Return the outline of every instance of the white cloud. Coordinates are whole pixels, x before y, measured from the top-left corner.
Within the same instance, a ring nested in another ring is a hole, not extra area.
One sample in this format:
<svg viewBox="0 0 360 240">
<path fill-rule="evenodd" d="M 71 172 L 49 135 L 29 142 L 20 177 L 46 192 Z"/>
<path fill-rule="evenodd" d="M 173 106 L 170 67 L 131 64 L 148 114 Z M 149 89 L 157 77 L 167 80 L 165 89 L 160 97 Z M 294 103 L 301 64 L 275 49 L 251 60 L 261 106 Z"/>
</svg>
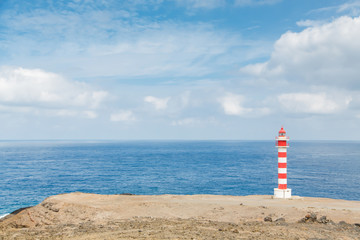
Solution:
<svg viewBox="0 0 360 240">
<path fill-rule="evenodd" d="M 97 118 L 97 113 L 94 111 L 83 111 L 83 113 L 86 117 L 90 119 L 94 119 Z"/>
<path fill-rule="evenodd" d="M 326 7 L 324 7 L 312 10 L 309 12 L 310 14 L 314 13 L 317 15 L 320 13 L 327 13 L 328 15 L 335 16 L 345 16 L 343 15 L 349 16 L 358 17 L 360 13 L 360 1 L 358 0 L 351 0 L 347 1 L 344 1 L 346 2 L 339 5 L 335 5 Z"/>
<path fill-rule="evenodd" d="M 78 115 L 78 112 L 73 110 L 63 109 L 59 110 L 58 109 L 55 113 L 55 115 L 65 117 L 72 117 Z"/>
<path fill-rule="evenodd" d="M 308 20 L 301 20 L 297 22 L 296 21 L 297 26 L 304 27 L 311 27 L 323 25 L 326 22 L 322 21 L 317 21 L 306 19 Z"/>
<path fill-rule="evenodd" d="M 179 5 L 184 5 L 188 8 L 194 8 L 211 9 L 219 7 L 225 6 L 226 2 L 225 0 L 205 0 L 207 1 L 201 0 L 176 0 Z"/>
<path fill-rule="evenodd" d="M 162 23 L 155 26 L 148 24 L 142 27 L 148 29 L 144 33 L 137 27 L 127 30 L 126 34 L 119 32 L 119 35 L 124 34 L 129 37 L 119 39 L 116 43 L 96 45 L 93 49 L 89 49 L 88 55 L 87 59 L 83 59 L 83 64 L 86 65 L 87 73 L 81 73 L 95 76 L 101 75 L 127 77 L 156 76 L 201 76 L 222 70 L 222 68 L 227 67 L 228 61 L 235 61 L 227 56 L 227 52 L 238 49 L 243 43 L 237 36 L 230 36 L 226 33 L 217 32 L 208 25 L 198 24 L 190 26 L 185 24 L 181 25 L 174 23 Z"/>
<path fill-rule="evenodd" d="M 39 111 L 37 109 L 30 106 L 18 106 L 0 105 L 0 112 L 11 113 L 20 113 L 24 114 L 25 113 L 35 113 Z"/>
<path fill-rule="evenodd" d="M 289 93 L 287 94 L 282 94 L 278 96 L 278 100 L 283 107 L 290 112 L 301 113 L 324 114 L 329 114 L 336 113 L 347 108 L 347 107 L 351 101 L 350 97 L 340 100 L 334 100 L 334 98 L 328 96 L 324 93 Z"/>
<path fill-rule="evenodd" d="M 168 101 L 170 100 L 169 96 L 168 98 L 159 98 L 151 96 L 148 96 L 144 98 L 144 101 L 151 104 L 155 107 L 156 110 L 165 110 L 167 107 Z"/>
<path fill-rule="evenodd" d="M 60 109 L 57 115 L 66 116 L 74 115 L 74 112 L 80 111 L 84 111 L 86 117 L 93 118 L 97 116 L 88 109 L 96 109 L 106 98 L 108 93 L 104 91 L 99 91 L 93 90 L 86 84 L 78 82 L 71 82 L 59 75 L 39 69 L 31 69 L 8 67 L 0 67 L 0 103 L 5 106 L 9 106 L 14 109 L 17 108 L 22 108 L 31 106 L 32 109 Z"/>
<path fill-rule="evenodd" d="M 276 4 L 282 1 L 283 0 L 235 0 L 235 6 L 252 6 L 267 5 L 271 5 Z"/>
<path fill-rule="evenodd" d="M 334 86 L 342 88 L 354 89 L 360 89 L 359 73 L 360 65 L 360 18 L 341 17 L 332 22 L 307 28 L 299 33 L 291 32 L 285 33 L 275 44 L 270 60 L 268 62 L 245 66 L 240 72 L 263 78 L 272 79 L 285 79 L 290 82 L 295 82 L 309 86 L 313 85 Z"/>
<path fill-rule="evenodd" d="M 337 11 L 341 13 L 343 13 L 345 12 L 353 16 L 358 16 L 360 13 L 360 1 L 356 0 L 354 1 L 348 2 L 343 4 L 339 6 L 338 5 Z"/>
<path fill-rule="evenodd" d="M 79 117 L 77 116 L 84 117 L 90 119 L 94 119 L 98 116 L 96 112 L 94 111 L 87 110 L 83 111 L 72 110 L 66 109 L 63 109 L 59 110 L 51 110 L 47 112 L 51 115 L 54 115 L 64 117 Z"/>
<path fill-rule="evenodd" d="M 225 96 L 219 99 L 219 101 L 221 104 L 225 113 L 225 114 L 230 115 L 239 115 L 237 116 L 245 115 L 253 111 L 251 110 L 253 109 L 243 107 L 244 98 L 242 95 L 238 95 L 230 93 L 229 93 Z"/>
<path fill-rule="evenodd" d="M 171 126 L 178 127 L 188 126 L 192 127 L 196 126 L 197 127 L 205 127 L 210 125 L 215 126 L 213 125 L 218 125 L 218 121 L 213 117 L 207 118 L 200 118 L 189 117 L 181 119 L 171 121 Z"/>
<path fill-rule="evenodd" d="M 259 63 L 248 65 L 242 68 L 241 69 L 241 73 L 243 73 L 256 76 L 259 77 L 276 77 L 281 75 L 282 73 L 283 75 L 284 70 L 283 66 L 279 65 L 271 68 L 268 67 L 269 63 L 270 62 L 267 62 L 263 63 Z"/>
<path fill-rule="evenodd" d="M 131 122 L 136 121 L 136 117 L 135 117 L 133 112 L 130 110 L 123 110 L 118 112 L 110 114 L 110 121 L 117 122 Z"/>
<path fill-rule="evenodd" d="M 226 95 L 220 98 L 218 98 L 218 101 L 221 105 L 225 114 L 228 115 L 240 116 L 245 117 L 258 117 L 270 114 L 271 110 L 267 107 L 246 107 L 244 106 L 245 98 L 243 95 L 239 95 L 231 93 L 227 93 Z"/>
<path fill-rule="evenodd" d="M 0 40 L 0 49 L 5 57 L 0 56 L 0 63 L 21 65 L 29 68 L 38 67 L 55 72 L 62 72 L 71 77 L 80 77 L 117 76 L 121 78 L 159 76 L 201 76 L 228 69 L 230 65 L 235 64 L 240 60 L 231 54 L 240 50 L 245 57 L 244 47 L 248 44 L 243 41 L 240 35 L 217 29 L 209 23 L 188 23 L 173 21 L 154 21 L 134 15 L 130 20 L 114 9 L 99 10 L 98 6 L 86 11 L 64 11 L 54 12 L 43 9 L 23 13 L 13 12 L 4 12 L 1 16 L 0 22 L 6 27 L 4 32 L 5 40 Z M 218 1 L 193 1 L 194 6 L 206 5 L 210 6 Z"/>
<path fill-rule="evenodd" d="M 192 118 L 183 118 L 185 119 L 176 120 L 172 121 L 172 124 L 170 125 L 174 126 L 178 126 L 191 125 L 198 122 L 196 119 Z"/>
<path fill-rule="evenodd" d="M 180 98 L 181 106 L 184 107 L 188 106 L 190 102 L 190 99 L 191 91 L 187 91 L 183 92 L 180 96 Z"/>
</svg>

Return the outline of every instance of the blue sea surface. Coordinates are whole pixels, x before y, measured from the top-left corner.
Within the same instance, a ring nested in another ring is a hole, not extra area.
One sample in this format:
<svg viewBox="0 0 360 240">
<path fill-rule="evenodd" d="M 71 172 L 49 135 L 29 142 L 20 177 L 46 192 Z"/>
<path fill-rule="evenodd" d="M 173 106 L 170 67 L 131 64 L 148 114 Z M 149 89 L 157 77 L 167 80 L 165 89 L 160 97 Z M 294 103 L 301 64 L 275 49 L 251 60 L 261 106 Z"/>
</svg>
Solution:
<svg viewBox="0 0 360 240">
<path fill-rule="evenodd" d="M 149 195 L 166 194 L 203 194 L 244 195 L 261 194 L 273 195 L 273 190 L 277 185 L 277 151 L 274 141 L 87 141 L 79 142 L 49 141 L 0 141 L 0 216 L 22 207 L 35 205 L 52 195 L 77 191 L 104 194 L 132 193 Z M 288 151 L 288 185 L 294 195 L 354 200 L 360 200 L 360 142 L 308 141 L 291 141 Z"/>
</svg>

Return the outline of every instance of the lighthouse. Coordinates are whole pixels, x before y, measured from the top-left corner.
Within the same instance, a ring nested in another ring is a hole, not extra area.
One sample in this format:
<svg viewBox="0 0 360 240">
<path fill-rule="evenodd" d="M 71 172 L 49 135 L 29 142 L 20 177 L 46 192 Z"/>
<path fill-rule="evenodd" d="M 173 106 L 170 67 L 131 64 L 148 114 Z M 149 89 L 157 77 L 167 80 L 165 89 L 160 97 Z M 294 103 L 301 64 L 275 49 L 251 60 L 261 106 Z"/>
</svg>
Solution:
<svg viewBox="0 0 360 240">
<path fill-rule="evenodd" d="M 274 188 L 274 198 L 291 198 L 291 189 L 287 189 L 287 149 L 289 146 L 288 142 L 289 138 L 289 137 L 286 136 L 286 131 L 281 126 L 278 137 L 276 137 L 276 146 L 278 149 L 278 188 Z"/>
</svg>

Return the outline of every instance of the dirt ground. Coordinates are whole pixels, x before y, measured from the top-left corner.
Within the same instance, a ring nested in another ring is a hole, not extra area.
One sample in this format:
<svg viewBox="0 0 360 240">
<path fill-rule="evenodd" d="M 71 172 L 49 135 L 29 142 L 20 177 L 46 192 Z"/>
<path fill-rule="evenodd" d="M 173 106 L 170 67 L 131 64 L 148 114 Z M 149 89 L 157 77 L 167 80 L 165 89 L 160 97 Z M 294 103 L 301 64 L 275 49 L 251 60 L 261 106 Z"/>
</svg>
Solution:
<svg viewBox="0 0 360 240">
<path fill-rule="evenodd" d="M 81 193 L 73 193 L 53 196 L 46 199 L 37 206 L 20 210 L 0 220 L 0 239 L 125 239 L 314 239 L 360 239 L 360 202 L 319 198 L 295 197 L 291 199 L 274 199 L 270 196 L 230 196 L 208 195 L 161 195 L 155 196 L 121 195 L 101 195 Z"/>
</svg>

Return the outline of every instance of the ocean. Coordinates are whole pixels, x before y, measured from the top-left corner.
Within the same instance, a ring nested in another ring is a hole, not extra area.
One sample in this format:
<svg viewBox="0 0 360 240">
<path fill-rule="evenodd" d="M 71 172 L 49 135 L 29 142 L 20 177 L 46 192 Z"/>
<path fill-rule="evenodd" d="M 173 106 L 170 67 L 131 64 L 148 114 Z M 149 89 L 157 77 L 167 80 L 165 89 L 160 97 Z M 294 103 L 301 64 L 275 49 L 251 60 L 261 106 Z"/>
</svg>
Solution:
<svg viewBox="0 0 360 240">
<path fill-rule="evenodd" d="M 77 191 L 90 193 L 109 194 L 131 193 L 148 195 L 173 194 L 264 195 L 273 195 L 273 190 L 277 185 L 277 152 L 275 141 L 0 141 L 0 217 L 19 208 L 35 205 L 52 195 Z M 360 142 L 314 141 L 290 141 L 288 152 L 288 188 L 292 189 L 292 195 L 354 200 L 360 200 Z"/>
</svg>

